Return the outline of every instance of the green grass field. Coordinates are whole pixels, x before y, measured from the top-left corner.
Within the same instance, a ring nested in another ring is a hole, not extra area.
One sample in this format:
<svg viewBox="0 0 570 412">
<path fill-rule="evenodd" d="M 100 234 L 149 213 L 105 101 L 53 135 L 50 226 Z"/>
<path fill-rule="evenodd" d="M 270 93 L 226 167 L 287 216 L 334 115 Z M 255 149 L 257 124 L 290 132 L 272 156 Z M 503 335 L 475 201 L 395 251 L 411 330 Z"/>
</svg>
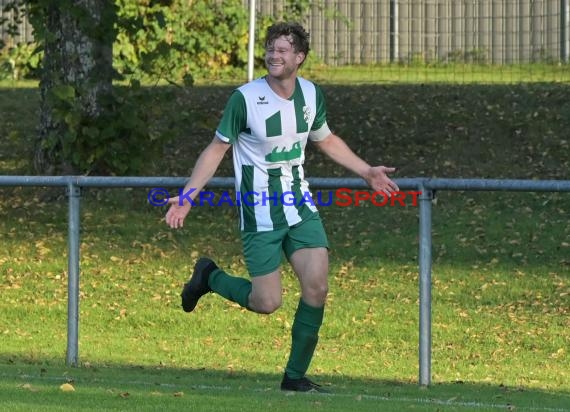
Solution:
<svg viewBox="0 0 570 412">
<path fill-rule="evenodd" d="M 274 315 L 261 316 L 242 310 L 214 295 L 205 297 L 193 315 L 179 309 L 179 291 L 199 255 L 211 255 L 230 272 L 245 274 L 233 209 L 208 207 L 196 208 L 182 231 L 169 230 L 162 219 L 166 209 L 149 206 L 145 189 L 91 189 L 83 191 L 81 239 L 80 368 L 65 367 L 67 291 L 67 203 L 62 190 L 39 188 L 0 188 L 4 201 L 0 205 L 0 294 L 0 409 L 13 411 L 46 410 L 267 410 L 478 410 L 564 411 L 570 409 L 570 227 L 568 194 L 440 192 L 433 211 L 433 385 L 427 389 L 418 387 L 418 320 L 417 209 L 413 207 L 378 208 L 373 206 L 320 208 L 331 242 L 330 296 L 320 341 L 309 375 L 333 390 L 333 395 L 290 395 L 277 390 L 289 349 L 291 321 L 300 290 L 288 266 L 284 266 L 284 306 Z M 539 83 L 535 84 L 433 84 L 325 85 L 331 126 L 366 160 L 399 166 L 398 177 L 466 177 L 570 179 L 568 84 Z M 166 147 L 163 157 L 149 163 L 147 175 L 186 176 L 200 150 L 208 143 L 231 86 L 204 86 L 186 90 L 163 87 L 149 89 L 149 97 L 172 107 L 171 113 L 156 119 L 155 127 L 181 136 Z M 35 88 L 5 87 L 0 90 L 0 173 L 29 174 L 39 93 Z M 310 148 L 306 166 L 310 176 L 344 176 L 348 175 Z M 217 176 L 231 176 L 231 159 L 225 159 Z M 196 108 L 198 122 L 189 122 L 188 107 Z M 64 393 L 58 388 L 68 381 L 76 390 Z"/>
</svg>

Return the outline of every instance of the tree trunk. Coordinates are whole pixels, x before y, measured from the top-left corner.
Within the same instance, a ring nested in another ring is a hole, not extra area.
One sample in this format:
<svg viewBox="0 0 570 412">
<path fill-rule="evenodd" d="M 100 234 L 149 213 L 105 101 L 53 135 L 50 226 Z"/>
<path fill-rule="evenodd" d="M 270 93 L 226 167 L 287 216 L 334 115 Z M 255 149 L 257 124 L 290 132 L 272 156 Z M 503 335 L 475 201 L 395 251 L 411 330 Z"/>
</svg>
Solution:
<svg viewBox="0 0 570 412">
<path fill-rule="evenodd" d="M 112 91 L 112 46 L 114 38 L 115 5 L 110 0 L 36 0 L 35 4 L 42 24 L 44 53 L 43 69 L 40 81 L 41 98 L 40 109 L 40 122 L 34 164 L 36 171 L 41 174 L 78 174 L 77 166 L 72 162 L 74 149 L 70 128 L 71 124 L 83 118 L 96 118 L 102 114 L 102 102 Z"/>
</svg>

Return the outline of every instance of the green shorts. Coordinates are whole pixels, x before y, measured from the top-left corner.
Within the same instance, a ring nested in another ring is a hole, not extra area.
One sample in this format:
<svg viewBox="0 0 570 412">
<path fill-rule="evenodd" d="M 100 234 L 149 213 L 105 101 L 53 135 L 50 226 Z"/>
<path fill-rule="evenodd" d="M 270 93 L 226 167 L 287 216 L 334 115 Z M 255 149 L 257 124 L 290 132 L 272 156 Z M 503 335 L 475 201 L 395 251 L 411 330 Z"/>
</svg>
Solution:
<svg viewBox="0 0 570 412">
<path fill-rule="evenodd" d="M 265 275 L 274 271 L 281 265 L 283 252 L 288 260 L 294 252 L 300 249 L 307 248 L 323 247 L 328 248 L 328 240 L 322 222 L 317 212 L 308 219 L 290 227 L 271 231 L 253 232 L 241 232 L 241 237 L 246 265 L 250 276 L 258 276 Z"/>
</svg>

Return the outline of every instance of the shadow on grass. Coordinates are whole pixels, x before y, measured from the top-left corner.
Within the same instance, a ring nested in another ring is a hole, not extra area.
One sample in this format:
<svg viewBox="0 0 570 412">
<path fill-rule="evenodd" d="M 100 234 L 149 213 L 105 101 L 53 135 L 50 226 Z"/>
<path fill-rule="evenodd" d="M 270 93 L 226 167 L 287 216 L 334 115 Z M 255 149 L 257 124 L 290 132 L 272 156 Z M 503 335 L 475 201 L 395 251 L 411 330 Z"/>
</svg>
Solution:
<svg viewBox="0 0 570 412">
<path fill-rule="evenodd" d="M 570 103 L 567 98 L 570 91 L 570 85 L 562 83 L 493 85 L 410 84 L 323 85 L 327 100 L 328 122 L 332 129 L 347 141 L 366 160 L 396 166 L 400 169 L 399 176 L 525 178 L 559 179 L 568 177 L 566 172 L 570 166 L 567 132 L 570 127 Z M 211 140 L 225 103 L 233 88 L 229 86 L 199 86 L 187 89 L 157 86 L 143 89 L 154 102 L 154 112 L 147 114 L 155 135 L 165 134 L 172 137 L 160 159 L 149 159 L 140 175 L 186 175 L 200 152 Z M 1 88 L 0 100 L 0 173 L 29 173 L 31 156 L 38 117 L 38 89 Z M 337 176 L 348 174 L 309 146 L 306 161 L 309 176 Z M 228 156 L 221 166 L 218 175 L 230 175 L 232 166 Z"/>
<path fill-rule="evenodd" d="M 8 354 L 0 354 L 0 392 L 5 392 L 10 400 L 10 393 L 18 392 L 27 394 L 18 401 L 30 407 L 39 406 L 46 400 L 38 394 L 48 391 L 54 392 L 62 383 L 71 383 L 76 390 L 107 402 L 131 396 L 139 398 L 152 395 L 167 394 L 174 397 L 185 396 L 204 396 L 213 395 L 220 408 L 229 400 L 247 398 L 247 402 L 260 403 L 280 401 L 296 403 L 279 389 L 281 375 L 240 371 L 226 371 L 199 369 L 111 364 L 101 365 L 85 364 L 78 368 L 64 367 L 61 360 L 27 361 L 21 358 L 16 359 Z M 442 407 L 457 409 L 495 409 L 549 411 L 561 411 L 570 404 L 570 392 L 526 387 L 507 387 L 502 385 L 473 382 L 435 382 L 428 389 L 415 383 L 375 379 L 362 379 L 357 377 L 320 375 L 313 378 L 330 391 L 331 395 L 312 394 L 310 398 L 301 399 L 329 403 L 333 410 L 343 410 L 351 405 L 362 410 L 400 410 L 404 408 L 425 407 L 429 410 L 438 410 Z"/>
</svg>

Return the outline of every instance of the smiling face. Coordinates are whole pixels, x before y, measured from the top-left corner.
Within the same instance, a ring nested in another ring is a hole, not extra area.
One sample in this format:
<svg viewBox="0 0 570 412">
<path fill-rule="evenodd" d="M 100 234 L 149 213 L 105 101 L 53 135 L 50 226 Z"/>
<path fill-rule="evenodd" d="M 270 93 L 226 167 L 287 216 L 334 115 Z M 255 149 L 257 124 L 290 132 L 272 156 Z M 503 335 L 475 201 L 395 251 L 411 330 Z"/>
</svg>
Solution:
<svg viewBox="0 0 570 412">
<path fill-rule="evenodd" d="M 295 51 L 291 37 L 289 36 L 282 35 L 266 46 L 265 61 L 269 76 L 282 80 L 296 76 L 297 70 L 305 58 L 305 53 Z"/>
</svg>

